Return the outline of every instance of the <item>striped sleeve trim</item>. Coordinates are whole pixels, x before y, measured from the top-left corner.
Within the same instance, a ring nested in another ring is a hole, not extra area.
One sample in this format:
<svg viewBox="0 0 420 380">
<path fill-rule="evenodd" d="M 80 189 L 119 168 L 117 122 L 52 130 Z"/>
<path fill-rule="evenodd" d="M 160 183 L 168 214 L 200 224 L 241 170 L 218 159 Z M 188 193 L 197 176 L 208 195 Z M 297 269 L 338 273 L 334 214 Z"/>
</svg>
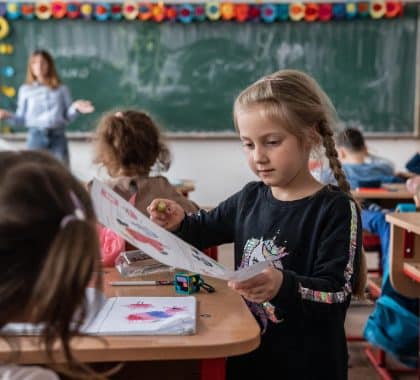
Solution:
<svg viewBox="0 0 420 380">
<path fill-rule="evenodd" d="M 302 299 L 323 303 L 331 304 L 336 303 L 344 303 L 346 300 L 348 295 L 352 293 L 352 289 L 350 280 L 354 272 L 354 260 L 356 252 L 357 240 L 357 212 L 355 203 L 350 200 L 351 214 L 350 243 L 349 248 L 349 258 L 344 273 L 345 283 L 341 291 L 335 292 L 327 292 L 306 288 L 299 284 L 299 289 Z"/>
</svg>

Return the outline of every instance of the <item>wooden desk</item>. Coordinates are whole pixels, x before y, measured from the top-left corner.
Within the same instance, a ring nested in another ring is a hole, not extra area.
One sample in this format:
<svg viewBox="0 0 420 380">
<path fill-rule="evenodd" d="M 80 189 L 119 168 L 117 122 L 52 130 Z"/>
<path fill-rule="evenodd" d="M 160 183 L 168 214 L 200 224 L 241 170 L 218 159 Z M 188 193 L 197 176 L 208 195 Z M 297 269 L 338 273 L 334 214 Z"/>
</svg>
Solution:
<svg viewBox="0 0 420 380">
<path fill-rule="evenodd" d="M 367 199 L 372 200 L 379 200 L 379 202 L 389 200 L 395 204 L 401 202 L 406 202 L 413 201 L 413 195 L 406 190 L 405 184 L 386 184 L 382 188 L 369 190 L 365 189 L 359 190 L 352 190 L 352 194 L 355 199 L 359 200 L 363 200 Z"/>
<path fill-rule="evenodd" d="M 418 272 L 420 261 L 420 213 L 392 213 L 386 215 L 386 220 L 391 224 L 390 247 L 390 279 L 393 286 L 399 293 L 412 298 L 420 297 L 420 284 L 419 279 L 412 276 L 408 273 L 416 273 L 416 267 Z"/>
<path fill-rule="evenodd" d="M 216 293 L 201 292 L 197 294 L 198 305 L 197 326 L 197 334 L 189 336 L 121 336 L 105 337 L 102 341 L 96 337 L 85 337 L 76 339 L 73 345 L 75 357 L 86 362 L 100 362 L 164 360 L 201 359 L 201 379 L 224 380 L 224 358 L 249 352 L 258 347 L 260 340 L 260 329 L 256 321 L 239 295 L 228 288 L 225 281 L 210 279 L 208 280 L 216 289 Z M 105 292 L 107 296 L 176 296 L 173 286 L 145 286 L 111 287 L 107 282 L 120 279 L 119 275 L 115 270 L 109 269 L 105 275 Z M 21 354 L 18 361 L 26 364 L 45 363 L 46 359 L 44 353 L 39 347 L 33 344 L 33 337 L 12 337 L 12 341 L 19 341 L 21 345 Z M 0 361 L 6 359 L 9 353 L 9 347 L 0 339 Z M 62 356 L 57 350 L 57 360 L 63 360 Z"/>
</svg>

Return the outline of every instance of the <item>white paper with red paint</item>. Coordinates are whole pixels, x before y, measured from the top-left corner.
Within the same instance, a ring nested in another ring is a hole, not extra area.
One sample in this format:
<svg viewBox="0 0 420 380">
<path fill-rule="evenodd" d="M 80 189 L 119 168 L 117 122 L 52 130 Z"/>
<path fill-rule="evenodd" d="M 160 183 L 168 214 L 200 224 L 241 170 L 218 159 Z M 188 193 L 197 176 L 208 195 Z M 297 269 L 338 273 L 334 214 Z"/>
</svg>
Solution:
<svg viewBox="0 0 420 380">
<path fill-rule="evenodd" d="M 228 269 L 202 252 L 151 221 L 144 215 L 110 188 L 98 180 L 94 178 L 91 189 L 91 196 L 98 221 L 118 234 L 131 244 L 156 260 L 170 266 L 213 277 L 228 280 L 243 281 L 256 275 L 270 265 L 270 260 L 263 261 L 246 268 L 235 271 Z"/>
<path fill-rule="evenodd" d="M 94 319 L 84 330 L 87 333 L 98 335 L 186 335 L 196 334 L 196 298 L 192 296 L 182 296 L 178 297 L 115 297 L 109 298 Z"/>
</svg>

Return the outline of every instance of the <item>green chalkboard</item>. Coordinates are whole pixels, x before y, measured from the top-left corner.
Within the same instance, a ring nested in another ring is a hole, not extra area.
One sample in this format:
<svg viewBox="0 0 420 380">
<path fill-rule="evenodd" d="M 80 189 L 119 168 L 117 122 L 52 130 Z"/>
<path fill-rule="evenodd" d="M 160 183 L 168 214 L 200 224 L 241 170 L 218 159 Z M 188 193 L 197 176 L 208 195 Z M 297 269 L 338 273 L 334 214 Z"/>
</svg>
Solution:
<svg viewBox="0 0 420 380">
<path fill-rule="evenodd" d="M 416 6 L 406 6 L 404 17 L 392 20 L 373 20 L 369 19 L 320 23 L 293 22 L 257 23 L 208 22 L 187 24 L 119 21 L 107 22 L 77 20 L 11 21 L 11 35 L 1 42 L 14 44 L 15 54 L 0 56 L 0 65 L 12 65 L 17 73 L 12 79 L 0 78 L 4 84 L 18 86 L 23 82 L 28 54 L 36 48 L 45 48 L 54 55 L 62 80 L 70 87 L 73 97 L 89 99 L 95 103 L 97 110 L 95 114 L 81 117 L 69 127 L 69 131 L 92 131 L 101 113 L 110 109 L 133 106 L 148 110 L 167 131 L 184 133 L 233 131 L 231 116 L 232 103 L 239 91 L 262 75 L 284 68 L 302 69 L 313 75 L 331 97 L 341 119 L 349 125 L 359 125 L 367 132 L 378 134 L 413 134 L 415 130 L 416 57 L 418 12 Z M 14 108 L 15 103 L 0 95 L 0 106 Z"/>
</svg>

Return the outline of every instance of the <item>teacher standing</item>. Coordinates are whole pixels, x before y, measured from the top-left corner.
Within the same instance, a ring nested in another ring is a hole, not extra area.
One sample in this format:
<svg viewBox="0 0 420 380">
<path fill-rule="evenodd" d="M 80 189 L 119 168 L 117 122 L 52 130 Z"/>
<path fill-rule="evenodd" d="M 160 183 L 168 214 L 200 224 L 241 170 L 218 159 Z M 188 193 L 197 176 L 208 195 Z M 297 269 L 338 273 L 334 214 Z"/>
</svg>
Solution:
<svg viewBox="0 0 420 380">
<path fill-rule="evenodd" d="M 65 133 L 66 125 L 77 117 L 79 113 L 85 114 L 93 112 L 94 108 L 90 101 L 84 100 L 77 100 L 73 102 L 68 87 L 62 84 L 55 68 L 54 62 L 50 54 L 44 50 L 35 50 L 29 58 L 27 69 L 26 82 L 19 88 L 17 106 L 15 114 L 0 108 L 0 120 L 6 119 L 11 124 L 16 126 L 20 125 L 28 127 L 28 134 L 27 145 L 28 149 L 46 150 L 68 165 L 69 163 L 68 143 Z"/>
</svg>

